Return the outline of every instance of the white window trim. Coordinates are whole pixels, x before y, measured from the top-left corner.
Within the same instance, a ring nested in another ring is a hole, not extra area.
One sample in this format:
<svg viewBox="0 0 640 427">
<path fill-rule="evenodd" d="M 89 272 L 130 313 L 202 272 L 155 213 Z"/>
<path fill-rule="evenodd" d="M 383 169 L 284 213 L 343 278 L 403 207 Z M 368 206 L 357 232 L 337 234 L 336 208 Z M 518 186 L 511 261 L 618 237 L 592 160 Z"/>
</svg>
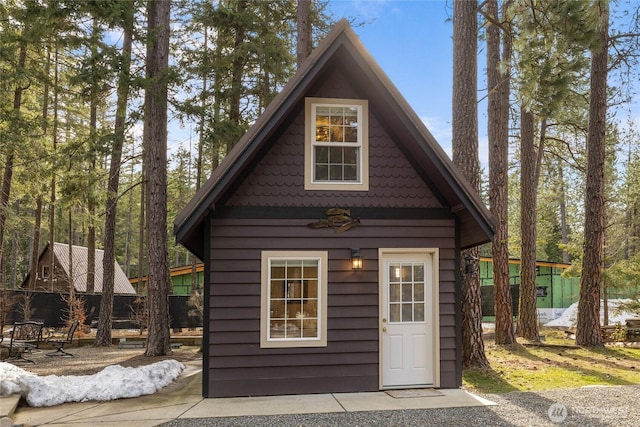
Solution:
<svg viewBox="0 0 640 427">
<path fill-rule="evenodd" d="M 350 191 L 369 191 L 369 160 L 368 101 L 359 99 L 317 98 L 305 98 L 305 190 L 327 190 Z M 360 135 L 359 182 L 343 182 L 333 181 L 329 182 L 325 181 L 319 182 L 314 181 L 314 172 L 313 147 L 315 131 L 315 124 L 312 119 L 313 115 L 313 110 L 316 105 L 329 106 L 357 106 L 361 111 L 361 117 L 358 124 Z"/>
<path fill-rule="evenodd" d="M 328 252 L 324 251 L 262 251 L 261 262 L 261 303 L 260 334 L 261 348 L 284 348 L 307 347 L 327 347 L 327 306 L 328 284 Z M 292 260 L 290 259 L 300 260 L 311 259 L 318 260 L 318 308 L 318 338 L 309 338 L 269 339 L 270 309 L 270 260 Z"/>
</svg>

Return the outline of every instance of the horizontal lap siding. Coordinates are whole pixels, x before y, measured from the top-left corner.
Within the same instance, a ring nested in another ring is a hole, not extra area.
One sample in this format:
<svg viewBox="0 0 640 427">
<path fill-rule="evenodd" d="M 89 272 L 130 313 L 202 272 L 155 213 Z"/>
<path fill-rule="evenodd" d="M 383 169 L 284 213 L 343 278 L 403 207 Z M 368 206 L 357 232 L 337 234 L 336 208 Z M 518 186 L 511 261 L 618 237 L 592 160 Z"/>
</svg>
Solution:
<svg viewBox="0 0 640 427">
<path fill-rule="evenodd" d="M 446 269 L 440 272 L 440 308 L 444 321 L 441 325 L 441 377 L 449 376 L 449 371 L 455 371 L 455 291 L 453 270 L 455 254 L 454 224 L 452 220 L 362 220 L 361 225 L 341 234 L 329 229 L 310 229 L 305 225 L 318 219 L 305 220 L 216 219 L 212 221 L 211 238 L 209 352 L 209 396 L 226 396 L 371 391 L 378 390 L 379 335 L 378 282 L 378 247 L 440 247 L 440 267 Z M 326 347 L 260 349 L 260 308 L 261 254 L 262 250 L 328 250 L 328 343 Z M 364 268 L 360 271 L 351 271 L 349 260 L 351 247 L 359 247 L 364 257 Z"/>
</svg>

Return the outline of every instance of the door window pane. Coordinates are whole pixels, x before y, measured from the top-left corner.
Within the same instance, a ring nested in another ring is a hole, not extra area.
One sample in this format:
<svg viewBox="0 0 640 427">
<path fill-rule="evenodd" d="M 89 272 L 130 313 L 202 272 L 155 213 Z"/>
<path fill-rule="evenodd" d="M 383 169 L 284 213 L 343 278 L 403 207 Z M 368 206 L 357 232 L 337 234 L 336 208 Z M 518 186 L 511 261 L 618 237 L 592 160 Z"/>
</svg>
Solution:
<svg viewBox="0 0 640 427">
<path fill-rule="evenodd" d="M 402 281 L 405 282 L 411 282 L 412 280 L 412 267 L 411 265 L 403 264 L 401 269 L 402 273 Z"/>
<path fill-rule="evenodd" d="M 424 309 L 425 304 L 423 303 L 416 303 L 414 306 L 414 321 L 419 322 L 421 322 L 425 320 L 425 316 Z"/>
<path fill-rule="evenodd" d="M 392 302 L 400 302 L 400 284 L 395 283 L 397 284 L 390 284 L 389 291 L 389 301 Z"/>
<path fill-rule="evenodd" d="M 401 269 L 400 264 L 390 263 L 389 266 L 389 283 L 398 283 L 400 282 L 401 274 Z"/>
<path fill-rule="evenodd" d="M 412 312 L 413 314 L 413 307 L 411 303 L 404 303 L 406 304 L 402 304 L 402 321 L 405 322 L 409 322 L 413 321 Z"/>
<path fill-rule="evenodd" d="M 402 286 L 402 301 L 405 302 L 412 302 L 413 300 L 412 284 L 410 283 L 403 283 Z"/>
<path fill-rule="evenodd" d="M 400 304 L 395 303 L 391 303 L 389 307 L 390 311 L 390 317 L 389 321 L 392 322 L 399 322 L 401 321 L 400 312 Z"/>
<path fill-rule="evenodd" d="M 426 300 L 424 279 L 425 267 L 424 263 L 416 263 L 410 262 L 406 263 L 388 263 L 388 285 L 389 322 L 425 322 L 425 306 Z"/>
</svg>

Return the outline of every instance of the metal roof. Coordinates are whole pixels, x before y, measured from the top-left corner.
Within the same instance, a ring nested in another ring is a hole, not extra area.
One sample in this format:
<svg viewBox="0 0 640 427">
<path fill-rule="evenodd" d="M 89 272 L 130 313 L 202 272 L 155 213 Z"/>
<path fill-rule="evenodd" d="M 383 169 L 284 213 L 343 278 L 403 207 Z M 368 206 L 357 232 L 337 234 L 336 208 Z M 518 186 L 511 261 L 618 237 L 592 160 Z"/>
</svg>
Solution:
<svg viewBox="0 0 640 427">
<path fill-rule="evenodd" d="M 74 288 L 79 292 L 86 292 L 87 288 L 88 262 L 88 248 L 80 246 L 72 245 L 73 277 Z M 114 261 L 114 294 L 136 294 L 136 292 L 118 263 Z M 70 265 L 69 244 L 54 242 L 54 253 L 60 265 L 69 277 Z M 101 293 L 103 286 L 103 266 L 104 250 L 95 249 L 95 273 L 94 292 Z"/>
</svg>

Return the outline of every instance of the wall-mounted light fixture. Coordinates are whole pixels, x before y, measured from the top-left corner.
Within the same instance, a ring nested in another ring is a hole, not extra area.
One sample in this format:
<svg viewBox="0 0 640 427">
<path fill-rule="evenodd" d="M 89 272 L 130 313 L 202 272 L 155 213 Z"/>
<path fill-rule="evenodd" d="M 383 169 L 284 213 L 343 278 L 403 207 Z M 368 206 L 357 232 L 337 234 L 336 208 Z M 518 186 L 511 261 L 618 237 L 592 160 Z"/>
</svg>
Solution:
<svg viewBox="0 0 640 427">
<path fill-rule="evenodd" d="M 468 274 L 474 274 L 478 271 L 477 270 L 476 266 L 474 262 L 479 260 L 479 258 L 470 255 L 466 255 L 468 256 L 465 256 L 465 273 Z"/>
<path fill-rule="evenodd" d="M 352 269 L 354 270 L 358 270 L 363 268 L 363 257 L 361 253 L 359 248 L 351 248 L 351 261 Z"/>
</svg>

